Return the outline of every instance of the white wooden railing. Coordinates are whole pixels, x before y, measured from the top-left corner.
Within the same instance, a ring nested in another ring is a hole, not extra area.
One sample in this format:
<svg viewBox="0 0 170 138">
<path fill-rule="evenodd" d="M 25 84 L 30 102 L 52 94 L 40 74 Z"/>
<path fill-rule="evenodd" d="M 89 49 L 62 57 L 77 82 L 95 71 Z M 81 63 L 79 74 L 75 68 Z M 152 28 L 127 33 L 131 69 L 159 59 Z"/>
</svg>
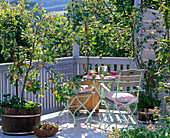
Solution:
<svg viewBox="0 0 170 138">
<path fill-rule="evenodd" d="M 102 59 L 101 59 L 98 57 L 90 57 L 89 60 L 89 70 L 93 70 L 97 71 L 97 68 L 102 65 L 107 66 L 107 72 L 112 71 L 116 71 L 128 69 L 132 69 L 136 68 L 132 58 L 128 58 L 116 57 L 102 57 Z M 75 62 L 77 66 L 77 69 L 76 70 L 78 75 L 83 75 L 84 63 L 84 57 L 78 57 L 80 58 L 75 58 Z"/>
<path fill-rule="evenodd" d="M 103 65 L 108 66 L 108 69 L 111 71 L 116 70 L 114 71 L 131 68 L 129 69 L 135 68 L 135 65 L 131 58 L 108 57 L 103 57 L 101 60 L 99 57 L 90 57 L 89 59 L 90 69 L 91 69 L 95 70 L 95 66 L 97 68 L 98 66 Z M 67 76 L 72 77 L 76 75 L 83 75 L 83 69 L 84 57 L 75 57 L 77 58 L 71 57 L 67 57 L 65 58 L 61 58 L 57 59 L 58 63 L 59 64 L 55 65 L 56 72 L 66 73 L 64 74 Z M 46 91 L 44 95 L 44 98 L 38 98 L 36 99 L 34 95 L 31 93 L 25 93 L 25 95 L 24 96 L 32 101 L 37 102 L 42 104 L 42 112 L 43 114 L 55 111 L 60 110 L 63 108 L 62 104 L 55 101 L 54 98 L 55 98 L 50 91 Z M 2 94 L 15 94 L 15 87 L 11 84 L 7 78 L 8 72 L 7 74 L 9 64 L 11 63 L 8 63 L 4 64 L 0 64 L 0 99 L 3 100 Z M 40 77 L 39 75 L 37 79 L 39 79 L 42 84 L 45 84 L 43 83 L 48 81 L 49 75 L 44 68 L 40 68 Z M 19 86 L 19 92 L 21 92 L 21 86 Z M 33 62 L 36 63 L 37 61 Z"/>
</svg>

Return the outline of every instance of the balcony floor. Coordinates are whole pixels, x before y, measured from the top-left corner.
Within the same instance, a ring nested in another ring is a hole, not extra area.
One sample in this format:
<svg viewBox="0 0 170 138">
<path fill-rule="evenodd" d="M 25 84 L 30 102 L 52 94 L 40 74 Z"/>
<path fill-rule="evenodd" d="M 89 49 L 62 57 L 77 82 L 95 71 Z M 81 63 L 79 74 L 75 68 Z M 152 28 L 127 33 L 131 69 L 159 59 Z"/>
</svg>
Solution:
<svg viewBox="0 0 170 138">
<path fill-rule="evenodd" d="M 103 137 L 102 133 L 104 126 L 103 124 L 100 130 L 99 128 L 98 130 L 99 122 L 93 122 L 89 121 L 87 125 L 84 124 L 85 120 L 85 119 L 80 120 L 76 121 L 77 123 L 77 125 L 75 127 L 74 125 L 72 117 L 69 115 L 67 111 L 61 115 L 60 122 L 58 123 L 56 123 L 57 121 L 57 117 L 59 113 L 60 112 L 55 112 L 50 114 L 42 115 L 41 118 L 41 122 L 45 121 L 46 120 L 50 122 L 52 122 L 58 124 L 59 126 L 59 132 L 54 136 L 50 138 L 56 137 L 59 138 L 105 138 L 106 136 L 105 134 Z M 22 138 L 36 138 L 36 136 L 35 135 L 17 136 L 12 136 L 4 135 L 0 130 L 0 138 L 11 138 L 15 137 Z M 94 120 L 102 120 L 100 119 L 104 116 L 105 110 L 101 109 L 99 113 L 98 114 L 94 114 L 93 117 Z M 82 112 L 81 111 L 81 115 L 80 115 L 75 118 L 87 117 L 87 114 Z M 123 125 L 119 125 L 116 127 L 121 128 L 123 127 Z"/>
</svg>

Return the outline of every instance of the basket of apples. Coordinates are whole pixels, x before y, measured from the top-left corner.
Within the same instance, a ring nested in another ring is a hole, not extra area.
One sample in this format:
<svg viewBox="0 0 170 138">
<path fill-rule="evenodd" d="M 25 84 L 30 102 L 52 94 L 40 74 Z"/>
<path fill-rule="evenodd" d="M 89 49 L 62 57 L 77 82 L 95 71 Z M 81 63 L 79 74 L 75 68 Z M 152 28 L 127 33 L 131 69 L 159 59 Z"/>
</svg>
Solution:
<svg viewBox="0 0 170 138">
<path fill-rule="evenodd" d="M 35 133 L 36 136 L 39 137 L 46 137 L 53 136 L 58 132 L 59 126 L 54 124 L 55 123 L 50 123 L 46 121 L 44 121 L 43 124 L 40 124 L 33 127 L 33 129 Z"/>
</svg>

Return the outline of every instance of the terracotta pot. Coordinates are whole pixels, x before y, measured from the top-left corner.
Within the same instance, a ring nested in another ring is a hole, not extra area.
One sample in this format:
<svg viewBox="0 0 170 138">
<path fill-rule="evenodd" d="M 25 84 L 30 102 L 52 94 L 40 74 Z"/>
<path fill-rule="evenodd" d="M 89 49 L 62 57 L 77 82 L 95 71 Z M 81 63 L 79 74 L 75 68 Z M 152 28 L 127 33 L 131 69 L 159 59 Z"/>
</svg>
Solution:
<svg viewBox="0 0 170 138">
<path fill-rule="evenodd" d="M 40 124 L 41 110 L 41 105 L 40 107 L 34 110 L 32 109 L 28 110 L 24 110 L 11 108 L 3 107 L 3 109 L 4 113 L 1 115 L 2 121 L 2 131 L 4 134 L 11 135 L 23 135 L 32 134 L 34 133 L 33 128 L 33 126 Z"/>
</svg>

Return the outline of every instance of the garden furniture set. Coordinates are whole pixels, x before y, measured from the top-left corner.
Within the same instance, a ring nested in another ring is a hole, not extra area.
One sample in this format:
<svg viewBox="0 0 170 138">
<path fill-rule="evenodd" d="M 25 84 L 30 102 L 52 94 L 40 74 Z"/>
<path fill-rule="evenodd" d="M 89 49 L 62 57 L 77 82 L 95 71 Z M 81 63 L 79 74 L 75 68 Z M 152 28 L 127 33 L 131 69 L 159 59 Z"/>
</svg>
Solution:
<svg viewBox="0 0 170 138">
<path fill-rule="evenodd" d="M 144 90 L 141 89 L 141 82 L 143 75 L 143 70 L 123 70 L 112 73 L 114 72 L 110 73 L 113 75 L 108 75 L 103 77 L 100 73 L 100 75 L 91 75 L 94 73 L 90 73 L 90 75 L 87 75 L 83 76 L 83 78 L 87 84 L 87 82 L 92 82 L 88 84 L 93 84 L 93 86 L 91 87 L 87 86 L 89 85 L 80 85 L 81 87 L 85 87 L 80 89 L 79 94 L 75 88 L 76 95 L 66 104 L 65 103 L 65 107 L 60 113 L 57 120 L 59 123 L 59 119 L 61 114 L 64 110 L 68 110 L 69 112 L 72 116 L 74 121 L 74 125 L 76 125 L 76 112 L 81 109 L 83 108 L 87 111 L 88 115 L 85 121 L 86 125 L 89 120 L 93 122 L 97 121 L 92 119 L 92 116 L 94 112 L 98 111 L 99 107 L 99 104 L 103 102 L 106 108 L 106 111 L 104 116 L 100 122 L 99 129 L 103 123 L 108 124 L 117 124 L 114 117 L 113 118 L 113 113 L 116 109 L 117 110 L 123 121 L 127 127 L 130 125 L 130 118 L 134 118 L 136 126 L 138 127 L 138 122 L 134 114 L 137 108 L 137 104 L 138 100 L 139 92 Z M 93 94 L 93 96 L 97 95 L 99 96 L 97 102 L 96 101 L 94 106 L 93 104 L 93 109 L 89 109 L 88 106 L 88 102 L 93 102 L 88 100 Z M 120 108 L 124 107 L 126 109 L 128 116 L 129 114 L 128 118 L 125 117 L 120 109 Z M 107 113 L 113 120 L 113 122 L 106 119 Z M 134 108 L 132 110 L 131 107 L 132 104 L 134 104 Z M 76 98 L 78 102 L 73 103 Z M 86 97 L 85 100 L 81 99 L 82 97 Z M 95 90 L 97 92 L 96 94 L 93 92 L 91 92 Z M 110 90 L 113 89 L 116 88 L 116 90 Z M 111 87 L 113 86 L 114 88 Z M 78 118 L 81 119 L 83 118 Z"/>
</svg>

